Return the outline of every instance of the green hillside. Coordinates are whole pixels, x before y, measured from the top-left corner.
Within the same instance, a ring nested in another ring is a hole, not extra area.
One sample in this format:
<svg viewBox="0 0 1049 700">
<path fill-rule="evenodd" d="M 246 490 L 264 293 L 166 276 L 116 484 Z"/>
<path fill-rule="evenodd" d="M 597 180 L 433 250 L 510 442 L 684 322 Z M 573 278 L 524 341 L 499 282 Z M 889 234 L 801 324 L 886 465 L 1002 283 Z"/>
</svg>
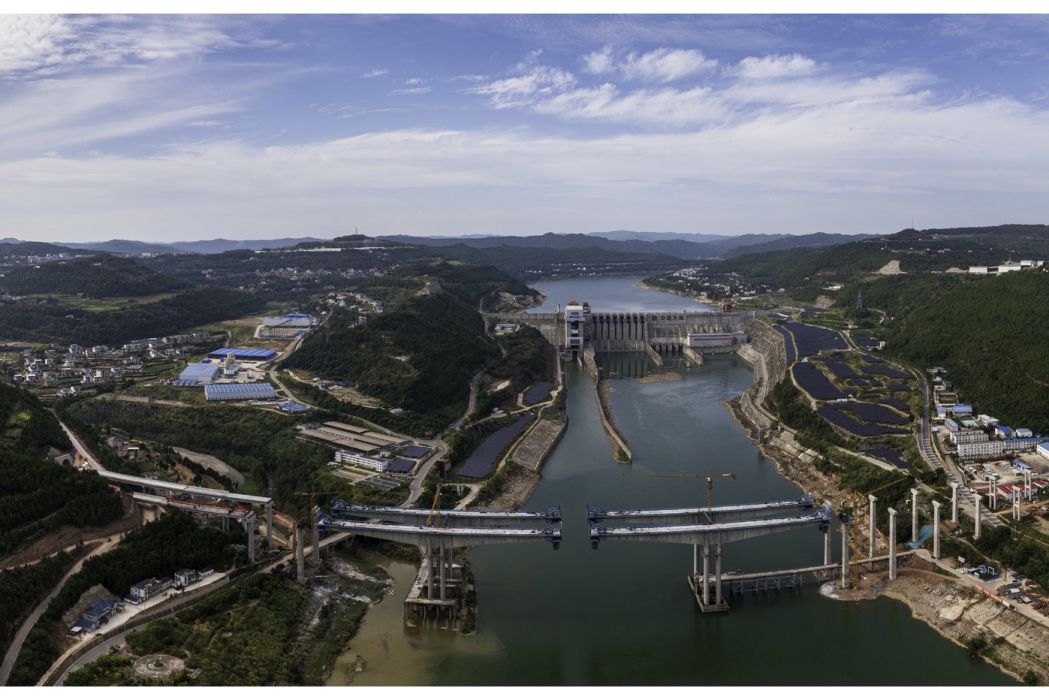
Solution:
<svg viewBox="0 0 1049 700">
<path fill-rule="evenodd" d="M 0 278 L 0 288 L 12 295 L 41 294 L 73 295 L 78 294 L 93 298 L 149 296 L 181 290 L 189 286 L 185 282 L 154 271 L 130 259 L 104 255 L 13 268 Z"/>
<path fill-rule="evenodd" d="M 1007 425 L 1028 427 L 1038 432 L 1049 433 L 1049 341 L 1049 274 L 1041 271 L 1028 271 L 938 286 L 899 315 L 893 324 L 886 351 L 903 357 L 920 366 L 942 365 L 948 369 L 948 377 L 966 400 L 972 402 L 980 412 L 994 415 Z"/>
</svg>

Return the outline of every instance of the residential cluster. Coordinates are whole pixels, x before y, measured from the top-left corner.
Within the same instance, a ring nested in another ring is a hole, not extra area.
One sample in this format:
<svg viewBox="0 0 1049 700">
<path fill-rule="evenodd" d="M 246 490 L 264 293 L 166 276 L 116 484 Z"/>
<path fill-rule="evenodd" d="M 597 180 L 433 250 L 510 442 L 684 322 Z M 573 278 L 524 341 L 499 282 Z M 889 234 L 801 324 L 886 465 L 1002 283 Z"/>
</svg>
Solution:
<svg viewBox="0 0 1049 700">
<path fill-rule="evenodd" d="M 22 367 L 11 374 L 12 381 L 19 384 L 42 386 L 62 385 L 59 395 L 74 395 L 78 392 L 76 384 L 91 385 L 137 373 L 143 369 L 144 363 L 176 359 L 195 352 L 192 347 L 211 340 L 211 333 L 196 332 L 157 338 L 147 338 L 130 341 L 119 347 L 105 345 L 83 346 L 74 343 L 67 346 L 54 345 L 41 349 L 26 349 L 21 351 Z"/>
<path fill-rule="evenodd" d="M 132 585 L 122 601 L 109 598 L 98 601 L 78 616 L 69 633 L 74 636 L 84 633 L 96 632 L 117 613 L 125 609 L 125 605 L 141 605 L 165 591 L 174 589 L 178 591 L 203 580 L 215 573 L 214 569 L 203 570 L 181 569 L 174 572 L 172 576 L 161 579 L 155 578 L 144 579 Z"/>
</svg>

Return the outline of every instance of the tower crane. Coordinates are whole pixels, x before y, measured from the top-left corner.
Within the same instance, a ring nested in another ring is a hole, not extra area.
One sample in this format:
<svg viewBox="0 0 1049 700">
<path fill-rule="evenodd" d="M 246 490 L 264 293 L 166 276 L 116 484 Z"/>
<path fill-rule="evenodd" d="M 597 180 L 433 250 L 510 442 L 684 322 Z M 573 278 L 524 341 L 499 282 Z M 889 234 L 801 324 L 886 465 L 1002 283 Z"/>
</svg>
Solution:
<svg viewBox="0 0 1049 700">
<path fill-rule="evenodd" d="M 653 471 L 651 472 L 635 472 L 630 474 L 630 476 L 661 478 L 701 478 L 706 479 L 707 489 L 707 509 L 713 509 L 713 480 L 716 478 L 727 478 L 736 479 L 736 473 L 712 473 L 690 472 L 665 472 Z"/>
</svg>

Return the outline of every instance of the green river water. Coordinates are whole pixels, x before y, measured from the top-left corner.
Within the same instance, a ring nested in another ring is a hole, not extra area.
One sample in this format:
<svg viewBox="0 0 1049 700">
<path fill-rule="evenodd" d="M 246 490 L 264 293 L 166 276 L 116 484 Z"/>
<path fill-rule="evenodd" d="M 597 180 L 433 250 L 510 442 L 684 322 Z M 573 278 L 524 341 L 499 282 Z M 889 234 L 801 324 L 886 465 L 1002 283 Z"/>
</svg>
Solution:
<svg viewBox="0 0 1049 700">
<path fill-rule="evenodd" d="M 574 365 L 566 371 L 569 429 L 544 466 L 542 482 L 526 506 L 530 509 L 562 506 L 564 539 L 559 552 L 542 543 L 478 547 L 471 552 L 479 594 L 477 634 L 466 638 L 443 630 L 405 631 L 401 623 L 402 602 L 415 569 L 395 562 L 388 565 L 397 587 L 371 611 L 329 683 L 345 684 L 344 663 L 360 654 L 368 668 L 353 679 L 353 684 L 528 685 L 690 685 L 1007 684 L 1013 681 L 912 618 L 906 605 L 886 598 L 860 602 L 838 602 L 811 586 L 798 591 L 731 598 L 729 614 L 700 616 L 685 579 L 691 568 L 691 548 L 685 545 L 604 542 L 597 551 L 590 547 L 586 518 L 587 504 L 607 508 L 697 505 L 706 501 L 703 479 L 643 477 L 644 472 L 733 471 L 738 479 L 717 481 L 716 503 L 754 502 L 796 496 L 800 490 L 775 472 L 729 415 L 721 401 L 740 395 L 754 379 L 750 367 L 733 355 L 684 371 L 682 380 L 653 383 L 625 379 L 612 382 L 615 419 L 634 450 L 633 465 L 616 464 L 598 419 L 593 381 Z M 540 283 L 549 307 L 572 299 L 589 300 L 595 310 L 679 309 L 695 304 L 687 299 L 636 287 L 637 279 L 603 279 Z M 822 535 L 814 528 L 726 546 L 725 569 L 764 570 L 822 563 Z M 619 357 L 620 376 L 636 373 L 643 359 Z"/>
</svg>

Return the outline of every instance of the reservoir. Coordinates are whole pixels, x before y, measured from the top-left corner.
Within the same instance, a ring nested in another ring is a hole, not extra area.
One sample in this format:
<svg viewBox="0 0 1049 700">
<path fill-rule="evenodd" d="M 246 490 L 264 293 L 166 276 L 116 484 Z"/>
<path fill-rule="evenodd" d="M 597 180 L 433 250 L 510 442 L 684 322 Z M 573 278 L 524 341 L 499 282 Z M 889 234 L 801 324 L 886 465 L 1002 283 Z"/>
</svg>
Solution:
<svg viewBox="0 0 1049 700">
<path fill-rule="evenodd" d="M 889 599 L 845 603 L 825 597 L 812 585 L 800 591 L 731 597 L 729 613 L 701 616 L 685 581 L 692 564 L 691 546 L 604 541 L 598 550 L 591 549 L 586 522 L 586 505 L 604 508 L 694 506 L 705 504 L 706 490 L 703 478 L 645 476 L 645 472 L 735 472 L 736 480 L 717 479 L 714 490 L 715 505 L 796 497 L 800 490 L 777 474 L 733 420 L 721 402 L 741 394 L 753 381 L 750 367 L 733 355 L 711 360 L 699 368 L 683 369 L 681 380 L 648 383 L 629 378 L 611 382 L 615 416 L 634 453 L 634 464 L 617 465 L 599 421 L 592 379 L 574 364 L 566 368 L 568 429 L 544 467 L 542 482 L 525 508 L 535 510 L 560 505 L 563 511 L 563 542 L 558 552 L 545 543 L 478 547 L 471 552 L 478 588 L 477 634 L 468 638 L 440 630 L 404 631 L 400 623 L 401 603 L 413 572 L 397 570 L 398 587 L 369 614 L 339 665 L 361 653 L 369 664 L 353 684 L 524 685 L 595 684 L 646 685 L 985 685 L 1013 683 L 1011 679 L 984 663 L 970 660 L 966 652 L 912 617 L 906 605 Z M 539 282 L 551 309 L 570 300 L 589 301 L 596 310 L 671 310 L 698 306 L 686 298 L 639 288 L 635 277 Z M 822 534 L 815 528 L 725 546 L 725 569 L 755 571 L 822 563 Z"/>
</svg>

